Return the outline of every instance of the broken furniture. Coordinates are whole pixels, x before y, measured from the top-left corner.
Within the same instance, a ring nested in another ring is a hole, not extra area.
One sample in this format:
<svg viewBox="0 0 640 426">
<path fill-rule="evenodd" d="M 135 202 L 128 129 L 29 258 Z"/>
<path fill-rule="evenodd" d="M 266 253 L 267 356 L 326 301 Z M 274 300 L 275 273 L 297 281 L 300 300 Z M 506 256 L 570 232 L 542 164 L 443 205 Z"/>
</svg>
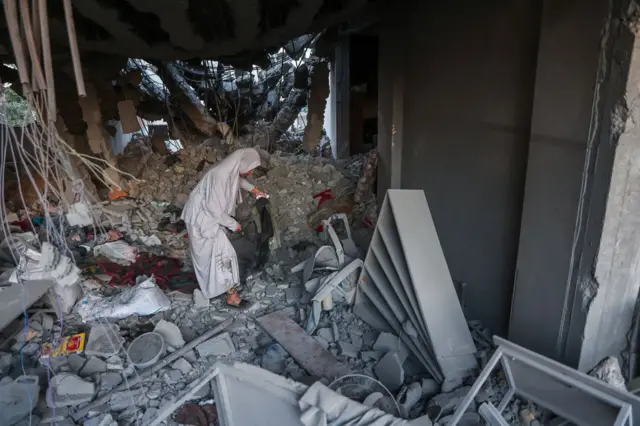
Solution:
<svg viewBox="0 0 640 426">
<path fill-rule="evenodd" d="M 640 419 L 640 398 L 630 393 L 619 390 L 601 381 L 494 335 L 494 341 L 498 347 L 463 401 L 458 407 L 448 425 L 456 426 L 465 412 L 499 362 L 506 377 L 509 388 L 496 409 L 501 414 L 511 399 L 515 395 L 531 401 L 580 426 L 604 426 L 608 425 L 623 426 L 633 426 L 633 419 Z M 489 407 L 484 409 L 483 417 L 493 411 Z"/>
<path fill-rule="evenodd" d="M 464 378 L 477 366 L 474 354 L 476 350 L 458 299 L 423 190 L 389 190 L 386 195 L 358 284 L 354 312 L 379 331 L 392 331 L 408 346 L 412 353 L 436 380 L 454 382 Z"/>
</svg>

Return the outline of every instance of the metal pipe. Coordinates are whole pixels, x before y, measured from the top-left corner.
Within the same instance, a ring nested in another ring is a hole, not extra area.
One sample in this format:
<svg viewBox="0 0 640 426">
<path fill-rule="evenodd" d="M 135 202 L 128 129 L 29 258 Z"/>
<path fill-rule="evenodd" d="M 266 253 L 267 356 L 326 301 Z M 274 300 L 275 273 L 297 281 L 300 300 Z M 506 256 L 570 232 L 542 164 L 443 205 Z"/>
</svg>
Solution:
<svg viewBox="0 0 640 426">
<path fill-rule="evenodd" d="M 9 32 L 18 70 L 20 81 L 26 87 L 26 91 L 22 94 L 26 96 L 28 92 L 30 92 L 28 71 L 20 32 L 16 0 L 4 0 L 4 10 Z"/>
<path fill-rule="evenodd" d="M 86 97 L 86 92 L 79 52 L 77 41 L 77 37 L 75 25 L 73 17 L 73 12 L 71 2 L 71 0 L 63 0 L 63 3 L 68 35 L 74 72 L 79 97 Z"/>
<path fill-rule="evenodd" d="M 53 68 L 52 61 L 50 36 L 49 27 L 48 15 L 47 0 L 39 0 L 39 17 L 42 40 L 42 48 L 46 80 L 48 113 L 49 121 L 54 122 L 57 117 L 57 110 L 55 94 L 55 89 Z"/>
<path fill-rule="evenodd" d="M 32 65 L 32 72 L 35 78 L 32 83 L 35 90 L 46 87 L 44 76 L 38 55 L 33 30 L 29 5 L 29 0 L 21 0 L 20 6 L 22 22 L 28 50 Z"/>
<path fill-rule="evenodd" d="M 34 36 L 37 54 L 39 59 L 41 58 L 42 50 L 42 30 L 40 24 L 40 8 L 37 0 L 32 0 L 31 12 L 32 10 L 32 27 L 34 30 Z M 35 79 L 35 73 L 36 72 L 32 71 L 32 81 L 36 80 Z M 44 87 L 40 88 L 36 86 L 35 90 L 41 90 L 45 89 Z"/>
</svg>

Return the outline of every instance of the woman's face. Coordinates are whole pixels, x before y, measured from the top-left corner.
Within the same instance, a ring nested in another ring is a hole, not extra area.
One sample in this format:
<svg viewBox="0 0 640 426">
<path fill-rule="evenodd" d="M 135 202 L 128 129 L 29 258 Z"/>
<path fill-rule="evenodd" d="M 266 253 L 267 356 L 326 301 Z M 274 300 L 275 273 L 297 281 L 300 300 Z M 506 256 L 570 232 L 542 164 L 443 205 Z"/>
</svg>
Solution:
<svg viewBox="0 0 640 426">
<path fill-rule="evenodd" d="M 242 177 L 246 177 L 252 174 L 253 174 L 253 170 L 251 170 L 249 171 L 244 173 L 240 173 L 241 178 Z"/>
</svg>

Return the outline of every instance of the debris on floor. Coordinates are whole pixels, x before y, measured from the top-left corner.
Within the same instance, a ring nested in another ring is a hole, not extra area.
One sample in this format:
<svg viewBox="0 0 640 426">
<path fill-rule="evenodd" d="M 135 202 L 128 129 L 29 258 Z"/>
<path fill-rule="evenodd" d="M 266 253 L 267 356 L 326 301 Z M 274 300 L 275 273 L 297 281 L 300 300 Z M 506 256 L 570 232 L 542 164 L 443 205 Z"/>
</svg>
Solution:
<svg viewBox="0 0 640 426">
<path fill-rule="evenodd" d="M 15 285 L 35 286 L 34 279 L 49 279 L 48 295 L 39 302 L 30 301 L 4 334 L 10 337 L 0 348 L 0 423 L 101 426 L 126 425 L 252 425 L 257 412 L 282 426 L 327 424 L 441 426 L 496 421 L 496 410 L 508 424 L 546 424 L 554 418 L 550 413 L 519 396 L 500 405 L 509 387 L 503 375 L 488 377 L 481 388 L 473 388 L 475 378 L 496 349 L 491 333 L 476 321 L 465 320 L 422 193 L 390 191 L 377 219 L 374 184 L 378 155 L 374 152 L 338 162 L 308 154 L 261 152 L 266 170 L 250 179 L 270 196 L 266 206 L 247 196 L 234 213 L 244 232 L 230 237 L 246 275 L 241 293 L 248 305 L 239 309 L 228 306 L 223 298 L 206 299 L 200 290 L 192 267 L 188 235 L 179 214 L 200 177 L 228 153 L 229 147 L 214 144 L 188 145 L 178 153 L 146 152 L 140 180 L 127 182 L 128 197 L 86 205 L 76 203 L 58 218 L 60 230 L 38 225 L 23 211 L 12 218 L 26 220 L 31 233 L 17 227 L 0 249 L 0 255 Z M 618 387 L 620 383 L 619 365 L 606 360 L 591 375 Z"/>
</svg>

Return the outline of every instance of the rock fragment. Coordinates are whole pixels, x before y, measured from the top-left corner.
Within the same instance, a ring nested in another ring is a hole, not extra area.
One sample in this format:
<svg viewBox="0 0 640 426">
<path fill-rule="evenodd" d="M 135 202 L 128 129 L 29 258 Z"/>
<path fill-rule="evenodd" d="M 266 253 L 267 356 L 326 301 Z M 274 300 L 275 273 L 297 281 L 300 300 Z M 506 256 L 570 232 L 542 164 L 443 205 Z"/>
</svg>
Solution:
<svg viewBox="0 0 640 426">
<path fill-rule="evenodd" d="M 402 366 L 402 362 L 397 352 L 387 352 L 383 358 L 375 366 L 374 371 L 379 380 L 391 391 L 394 392 L 400 388 L 404 382 L 404 371 Z"/>
<path fill-rule="evenodd" d="M 229 334 L 225 332 L 220 335 L 206 341 L 200 344 L 195 348 L 198 354 L 202 357 L 213 355 L 214 356 L 223 356 L 228 355 L 236 351 L 234 343 Z"/>
<path fill-rule="evenodd" d="M 82 368 L 79 373 L 80 377 L 87 377 L 97 373 L 103 373 L 107 371 L 107 363 L 99 358 L 94 356 L 89 358 Z"/>
<path fill-rule="evenodd" d="M 153 330 L 162 336 L 166 344 L 176 349 L 180 348 L 185 345 L 185 341 L 179 328 L 176 324 L 164 320 L 160 320 Z"/>
</svg>

